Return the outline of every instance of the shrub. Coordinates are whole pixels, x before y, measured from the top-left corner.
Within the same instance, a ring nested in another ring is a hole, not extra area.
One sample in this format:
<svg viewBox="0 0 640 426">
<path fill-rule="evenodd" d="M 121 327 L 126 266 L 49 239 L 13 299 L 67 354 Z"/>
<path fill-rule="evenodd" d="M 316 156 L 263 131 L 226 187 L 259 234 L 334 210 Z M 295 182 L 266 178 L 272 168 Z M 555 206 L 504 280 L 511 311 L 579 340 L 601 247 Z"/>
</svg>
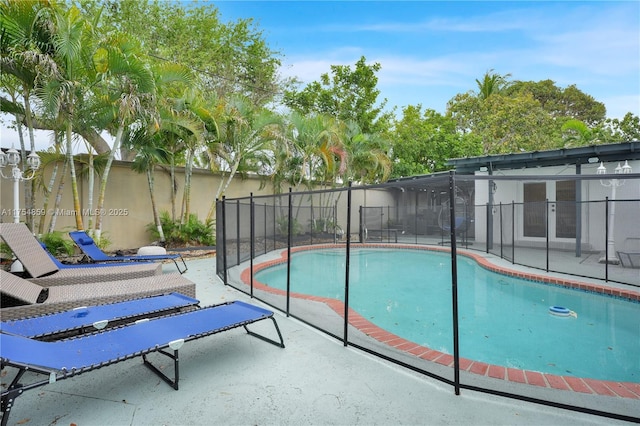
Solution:
<svg viewBox="0 0 640 426">
<path fill-rule="evenodd" d="M 59 231 L 54 231 L 54 232 L 42 235 L 40 239 L 42 243 L 46 246 L 48 251 L 55 256 L 70 256 L 74 254 L 75 249 L 74 243 L 65 237 L 65 234 Z"/>
<path fill-rule="evenodd" d="M 13 252 L 5 242 L 0 242 L 0 256 L 3 258 L 10 258 L 13 256 Z"/>
<path fill-rule="evenodd" d="M 277 229 L 278 233 L 282 236 L 287 236 L 289 232 L 289 217 L 283 216 L 276 219 Z M 303 229 L 302 225 L 296 220 L 298 219 L 293 218 L 291 224 L 291 233 L 293 237 L 302 233 Z"/>
<path fill-rule="evenodd" d="M 165 244 L 170 247 L 187 246 L 211 246 L 215 245 L 216 241 L 214 234 L 214 222 L 212 221 L 205 223 L 201 222 L 195 214 L 190 215 L 187 222 L 181 225 L 179 221 L 173 221 L 168 212 L 164 211 L 160 216 L 161 223 L 165 237 Z M 148 232 L 150 232 L 154 239 L 159 239 L 160 236 L 156 227 L 155 223 L 149 223 L 146 228 Z"/>
</svg>

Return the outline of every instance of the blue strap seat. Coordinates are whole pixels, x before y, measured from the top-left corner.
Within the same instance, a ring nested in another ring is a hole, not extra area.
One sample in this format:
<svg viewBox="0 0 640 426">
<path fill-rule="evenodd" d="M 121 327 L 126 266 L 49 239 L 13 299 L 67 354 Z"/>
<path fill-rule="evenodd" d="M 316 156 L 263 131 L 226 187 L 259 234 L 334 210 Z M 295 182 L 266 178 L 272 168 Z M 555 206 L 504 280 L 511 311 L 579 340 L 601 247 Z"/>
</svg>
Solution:
<svg viewBox="0 0 640 426">
<path fill-rule="evenodd" d="M 0 328 L 4 333 L 13 334 L 40 340 L 55 340 L 71 334 L 80 334 L 90 331 L 98 330 L 120 324 L 126 321 L 130 322 L 138 318 L 158 316 L 198 305 L 199 300 L 175 292 L 171 293 L 107 304 L 92 306 L 84 306 L 60 312 L 26 318 L 4 321 L 0 322 Z"/>
<path fill-rule="evenodd" d="M 136 255 L 124 256 L 112 256 L 107 254 L 101 250 L 90 236 L 84 231 L 73 231 L 68 234 L 82 252 L 90 261 L 95 263 L 122 262 L 151 261 L 155 261 L 172 260 L 181 274 L 187 271 L 187 266 L 181 254 Z M 183 266 L 182 269 L 177 261 L 180 260 Z"/>
<path fill-rule="evenodd" d="M 47 342 L 16 335 L 0 332 L 0 363 L 2 368 L 13 367 L 17 372 L 8 387 L 2 389 L 1 402 L 3 416 L 1 425 L 5 426 L 15 399 L 25 391 L 46 385 L 119 362 L 141 356 L 145 365 L 176 390 L 178 390 L 179 374 L 178 351 L 185 342 L 244 326 L 248 334 L 283 348 L 284 342 L 273 312 L 241 301 L 235 301 L 151 319 L 142 320 L 132 324 L 88 334 L 73 338 Z M 172 358 L 174 365 L 173 379 L 151 363 L 146 356 L 151 353 L 156 353 Z M 274 339 L 250 331 L 247 326 L 269 318 L 274 325 L 278 338 Z M 27 384 L 20 384 L 26 372 L 32 373 L 33 381 Z"/>
</svg>

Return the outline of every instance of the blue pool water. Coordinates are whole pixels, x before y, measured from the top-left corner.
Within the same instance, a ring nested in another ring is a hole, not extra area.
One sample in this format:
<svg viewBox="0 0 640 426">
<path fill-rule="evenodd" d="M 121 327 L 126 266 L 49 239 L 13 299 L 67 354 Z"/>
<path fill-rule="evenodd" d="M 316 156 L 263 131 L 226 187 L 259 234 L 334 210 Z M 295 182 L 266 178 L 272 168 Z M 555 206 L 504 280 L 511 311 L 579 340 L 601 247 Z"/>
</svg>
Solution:
<svg viewBox="0 0 640 426">
<path fill-rule="evenodd" d="M 492 364 L 555 374 L 616 381 L 640 382 L 640 304 L 612 297 L 514 278 L 488 271 L 469 258 L 458 256 L 458 283 L 460 339 L 460 353 L 462 357 Z M 381 328 L 418 344 L 447 353 L 453 353 L 452 332 L 451 263 L 449 254 L 423 250 L 353 249 L 351 253 L 350 274 L 350 306 L 367 319 Z M 291 265 L 291 291 L 311 295 L 344 300 L 345 249 L 324 249 L 293 253 Z M 286 263 L 259 271 L 254 279 L 275 288 L 286 289 Z M 564 306 L 576 312 L 577 317 L 560 317 L 549 314 L 549 306 Z"/>
</svg>

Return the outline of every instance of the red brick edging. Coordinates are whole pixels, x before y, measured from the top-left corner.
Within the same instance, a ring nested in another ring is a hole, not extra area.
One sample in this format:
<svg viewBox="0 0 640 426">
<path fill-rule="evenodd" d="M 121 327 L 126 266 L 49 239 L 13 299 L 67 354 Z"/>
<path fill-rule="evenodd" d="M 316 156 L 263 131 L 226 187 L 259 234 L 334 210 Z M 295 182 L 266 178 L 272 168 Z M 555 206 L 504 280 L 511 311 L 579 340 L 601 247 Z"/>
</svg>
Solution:
<svg viewBox="0 0 640 426">
<path fill-rule="evenodd" d="M 460 357 L 460 370 L 488 377 L 537 386 L 589 394 L 636 399 L 640 399 L 640 383 L 626 382 L 617 382 L 564 376 L 493 365 Z M 420 358 L 453 368 L 453 356 L 412 342 L 387 331 L 372 323 L 350 308 L 349 312 L 350 324 L 365 334 L 387 345 Z M 562 278 L 556 278 L 518 271 L 493 264 L 488 259 L 475 253 L 458 249 L 456 253 L 473 259 L 482 267 L 494 272 L 515 277 L 592 292 L 601 293 L 640 302 L 640 292 L 623 289 L 619 289 Z M 344 304 L 339 300 L 291 292 L 291 297 L 324 303 L 344 319 Z M 442 247 L 393 244 L 358 244 L 357 247 L 368 247 L 423 250 L 446 252 L 451 250 Z M 280 264 L 287 261 L 287 249 L 281 252 L 281 258 L 264 262 L 254 266 L 254 272 Z M 343 248 L 345 245 L 325 244 L 292 248 L 292 252 L 331 248 Z M 274 288 L 254 280 L 254 288 L 280 295 L 286 295 L 286 291 Z M 245 268 L 241 273 L 241 281 L 247 285 L 251 284 L 251 268 Z"/>
</svg>

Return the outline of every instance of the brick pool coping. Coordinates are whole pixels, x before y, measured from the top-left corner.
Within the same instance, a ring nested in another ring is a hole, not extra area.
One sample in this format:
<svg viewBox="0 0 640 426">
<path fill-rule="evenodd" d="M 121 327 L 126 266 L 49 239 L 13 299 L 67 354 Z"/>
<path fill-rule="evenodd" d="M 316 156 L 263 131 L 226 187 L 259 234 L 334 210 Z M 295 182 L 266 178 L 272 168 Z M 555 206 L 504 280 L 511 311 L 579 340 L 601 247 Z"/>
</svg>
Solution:
<svg viewBox="0 0 640 426">
<path fill-rule="evenodd" d="M 489 364 L 464 358 L 459 358 L 460 370 L 487 377 L 554 389 L 572 391 L 581 393 L 635 399 L 640 399 L 640 383 L 608 381 L 557 375 Z M 633 301 L 640 302 L 640 292 L 587 283 L 571 279 L 552 277 L 519 271 L 494 264 L 484 257 L 476 253 L 458 249 L 457 254 L 471 258 L 484 268 L 499 273 L 520 278 L 592 292 L 600 293 Z M 349 312 L 350 324 L 368 336 L 382 343 L 420 358 L 453 368 L 454 360 L 453 355 L 434 350 L 417 344 L 389 332 L 372 323 L 350 308 Z M 291 297 L 324 303 L 344 319 L 344 303 L 339 300 L 291 292 Z M 450 252 L 450 249 L 441 247 L 394 244 L 358 244 L 357 247 L 370 247 Z M 282 250 L 280 258 L 263 262 L 253 267 L 254 272 L 283 263 L 287 261 L 287 250 Z M 344 245 L 334 244 L 324 244 L 322 245 L 297 247 L 291 249 L 291 253 L 303 251 L 330 248 L 344 248 Z M 279 295 L 286 295 L 286 291 L 274 288 L 254 280 L 254 288 Z M 247 285 L 251 284 L 251 268 L 245 268 L 241 273 L 241 281 Z"/>
</svg>

